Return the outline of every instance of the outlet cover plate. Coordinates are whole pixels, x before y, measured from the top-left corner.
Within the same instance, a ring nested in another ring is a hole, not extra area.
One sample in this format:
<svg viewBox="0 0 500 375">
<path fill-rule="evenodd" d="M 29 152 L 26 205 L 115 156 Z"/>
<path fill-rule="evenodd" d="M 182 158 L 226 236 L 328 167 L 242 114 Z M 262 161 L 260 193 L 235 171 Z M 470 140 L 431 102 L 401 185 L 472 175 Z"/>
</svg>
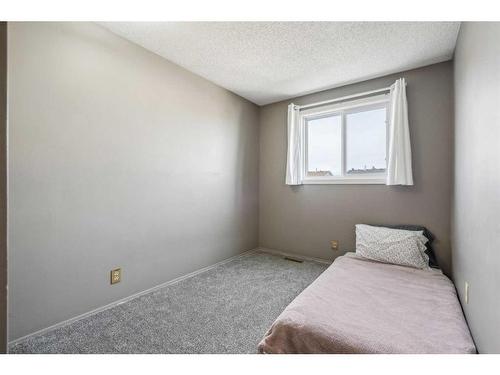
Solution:
<svg viewBox="0 0 500 375">
<path fill-rule="evenodd" d="M 121 280 L 121 268 L 119 268 L 112 270 L 110 273 L 110 283 L 113 284 L 119 283 Z"/>
</svg>

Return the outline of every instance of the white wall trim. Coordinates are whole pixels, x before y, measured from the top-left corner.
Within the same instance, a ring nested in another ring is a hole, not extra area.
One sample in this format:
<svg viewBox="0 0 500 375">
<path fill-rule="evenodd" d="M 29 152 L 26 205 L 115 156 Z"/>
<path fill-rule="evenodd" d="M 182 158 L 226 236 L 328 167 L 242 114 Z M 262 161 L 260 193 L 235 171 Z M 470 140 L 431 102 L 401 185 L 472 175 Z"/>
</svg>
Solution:
<svg viewBox="0 0 500 375">
<path fill-rule="evenodd" d="M 248 256 L 260 250 L 263 251 L 259 248 L 254 248 L 226 259 L 214 264 L 197 270 L 187 274 L 150 288 L 145 290 L 123 298 L 103 306 L 50 326 L 31 333 L 16 339 L 9 342 L 7 346 L 14 345 L 31 337 L 43 334 L 53 330 L 67 325 L 111 308 L 117 306 L 144 295 L 155 291 L 164 287 L 172 285 L 186 279 L 208 271 L 221 265 L 225 264 L 238 258 Z"/>
<path fill-rule="evenodd" d="M 260 252 L 269 253 L 269 254 L 282 256 L 289 257 L 301 260 L 310 261 L 316 262 L 324 264 L 330 264 L 334 261 L 332 260 L 324 259 L 320 258 L 307 256 L 294 253 L 289 253 L 284 251 L 273 249 L 263 247 L 259 247 L 255 249 L 254 248 L 254 252 Z"/>
</svg>

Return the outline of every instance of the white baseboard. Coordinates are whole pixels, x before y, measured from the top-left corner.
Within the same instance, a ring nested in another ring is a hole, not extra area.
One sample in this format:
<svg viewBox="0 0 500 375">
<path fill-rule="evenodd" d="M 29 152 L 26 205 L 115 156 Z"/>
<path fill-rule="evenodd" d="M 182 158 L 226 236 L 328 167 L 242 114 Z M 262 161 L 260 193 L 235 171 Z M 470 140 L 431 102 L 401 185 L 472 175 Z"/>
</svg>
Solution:
<svg viewBox="0 0 500 375">
<path fill-rule="evenodd" d="M 289 257 L 301 260 L 310 261 L 326 264 L 331 264 L 334 260 L 330 260 L 319 258 L 307 256 L 293 253 L 290 253 L 278 250 L 263 247 L 259 247 L 254 250 L 254 251 L 267 253 L 280 256 Z"/>
<path fill-rule="evenodd" d="M 82 314 L 34 332 L 16 339 L 9 342 L 8 345 L 13 345 L 30 337 L 39 335 L 67 325 L 79 320 L 83 319 L 124 303 L 167 286 L 175 284 L 183 280 L 205 272 L 236 259 L 250 255 L 260 250 L 260 248 L 255 248 L 236 255 L 214 264 L 200 269 L 166 282 L 124 298 Z"/>
</svg>

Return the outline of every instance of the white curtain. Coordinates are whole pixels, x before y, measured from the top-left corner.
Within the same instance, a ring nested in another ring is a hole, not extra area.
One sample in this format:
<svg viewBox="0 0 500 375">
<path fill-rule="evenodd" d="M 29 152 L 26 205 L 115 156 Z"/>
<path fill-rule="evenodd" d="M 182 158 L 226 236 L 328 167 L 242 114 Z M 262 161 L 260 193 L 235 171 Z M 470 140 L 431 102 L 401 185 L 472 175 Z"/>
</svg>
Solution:
<svg viewBox="0 0 500 375">
<path fill-rule="evenodd" d="M 286 173 L 286 185 L 298 185 L 302 184 L 301 159 L 301 132 L 299 120 L 299 108 L 292 103 L 288 107 L 288 125 L 287 129 L 288 137 L 287 160 Z"/>
<path fill-rule="evenodd" d="M 389 150 L 386 185 L 413 185 L 412 166 L 411 150 L 406 92 L 406 82 L 404 78 L 399 78 L 391 87 L 390 94 L 391 96 L 389 126 Z"/>
</svg>

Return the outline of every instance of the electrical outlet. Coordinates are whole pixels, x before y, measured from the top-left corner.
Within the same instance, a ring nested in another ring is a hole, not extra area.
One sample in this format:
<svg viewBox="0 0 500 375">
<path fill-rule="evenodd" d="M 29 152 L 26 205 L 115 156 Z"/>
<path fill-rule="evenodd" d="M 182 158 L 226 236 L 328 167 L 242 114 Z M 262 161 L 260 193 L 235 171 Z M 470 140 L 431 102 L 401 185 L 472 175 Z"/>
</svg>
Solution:
<svg viewBox="0 0 500 375">
<path fill-rule="evenodd" d="M 338 249 L 338 241 L 336 240 L 332 240 L 331 242 L 330 240 L 331 248 L 335 251 L 339 250 Z"/>
<path fill-rule="evenodd" d="M 468 304 L 469 302 L 469 283 L 467 282 L 465 282 L 465 287 L 464 294 L 465 304 Z"/>
<path fill-rule="evenodd" d="M 115 269 L 110 272 L 110 283 L 113 284 L 119 283 L 121 280 L 121 268 L 117 268 L 119 269 Z"/>
</svg>

